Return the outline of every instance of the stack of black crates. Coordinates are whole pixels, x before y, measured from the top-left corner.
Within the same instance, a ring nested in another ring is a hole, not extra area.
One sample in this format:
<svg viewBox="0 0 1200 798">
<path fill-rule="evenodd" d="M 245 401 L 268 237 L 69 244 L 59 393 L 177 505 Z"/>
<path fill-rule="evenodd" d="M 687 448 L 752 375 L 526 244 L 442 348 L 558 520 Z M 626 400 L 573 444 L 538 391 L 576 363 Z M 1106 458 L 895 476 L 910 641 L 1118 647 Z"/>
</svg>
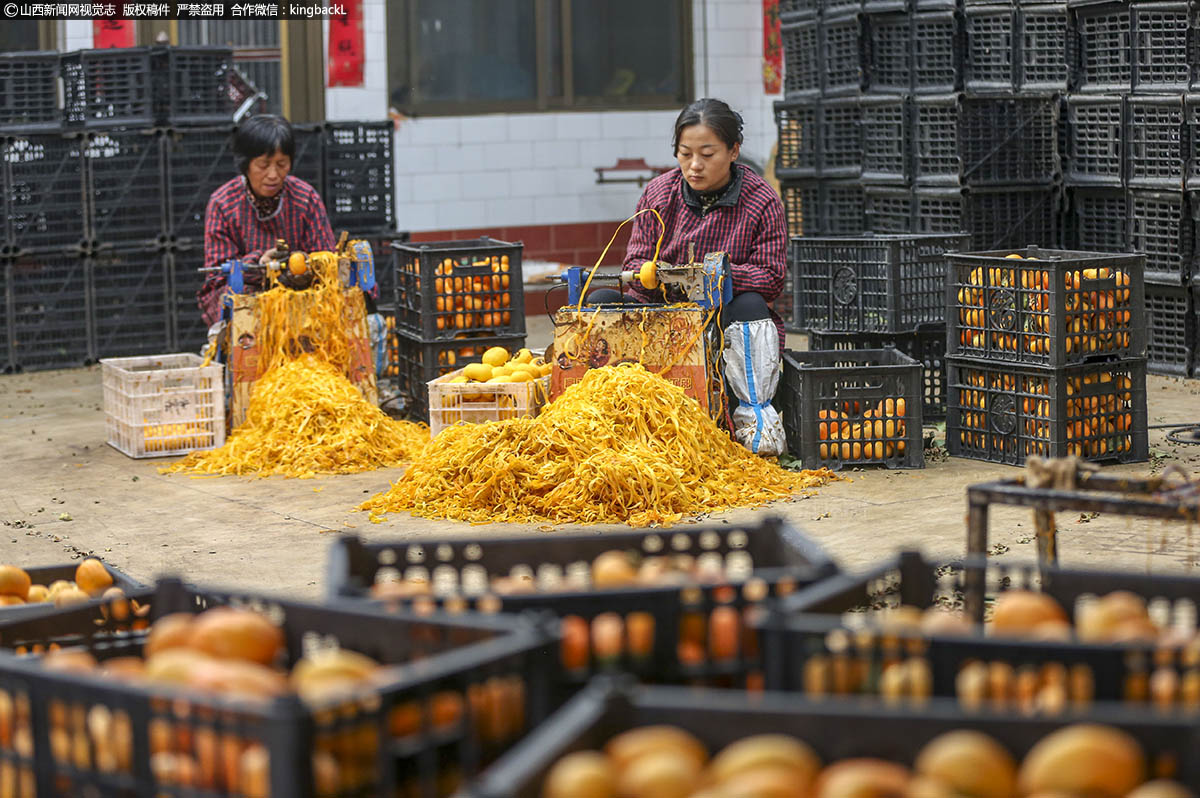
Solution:
<svg viewBox="0 0 1200 798">
<path fill-rule="evenodd" d="M 1196 265 L 1196 190 L 1200 188 L 1200 163 L 1196 148 L 1200 141 L 1200 102 L 1198 70 L 1196 10 L 1187 2 L 1072 2 L 1069 6 L 1077 47 L 1077 76 L 1066 100 L 1067 142 L 1067 246 L 1093 251 L 1145 253 L 1146 257 L 1146 292 L 1149 370 L 1183 377 L 1195 373 L 1197 353 L 1194 292 L 1188 282 L 1200 275 Z"/>
<path fill-rule="evenodd" d="M 1146 392 L 1146 311 L 1143 273 L 1147 259 L 1141 254 L 1107 254 L 1026 247 L 1015 250 L 949 254 L 946 288 L 949 403 L 945 443 L 951 455 L 1022 466 L 1030 456 L 1053 457 L 1077 456 L 1091 461 L 1140 462 L 1148 459 Z"/>
<path fill-rule="evenodd" d="M 983 5 L 955 0 L 793 0 L 784 4 L 781 25 L 786 62 L 785 99 L 775 104 L 779 137 L 776 165 L 791 235 L 856 235 L 865 230 L 881 233 L 970 233 L 974 249 L 1057 242 L 1061 192 L 1060 127 L 1061 94 L 1069 86 L 1067 8 L 1013 3 Z"/>
<path fill-rule="evenodd" d="M 201 277 L 204 214 L 209 194 L 236 173 L 230 147 L 234 105 L 227 81 L 233 53 L 226 47 L 145 47 L 72 52 L 11 53 L 0 55 L 0 301 L 0 372 L 80 366 L 100 358 L 200 349 L 207 335 L 195 300 Z M 392 123 L 338 123 L 299 127 L 293 174 L 313 184 L 325 199 L 335 230 L 348 229 L 355 237 L 393 238 Z"/>
<path fill-rule="evenodd" d="M 880 233 L 851 236 L 793 236 L 790 241 L 789 260 L 794 268 L 793 326 L 809 335 L 809 353 L 786 353 L 781 392 L 785 429 L 793 455 L 804 460 L 805 467 L 834 467 L 872 463 L 896 467 L 921 467 L 924 463 L 920 427 L 947 417 L 945 298 L 946 252 L 964 250 L 970 245 L 967 234 Z M 914 440 L 892 457 L 858 456 L 854 426 L 874 428 L 875 402 L 890 397 L 903 398 L 911 413 L 900 413 Z M 838 413 L 836 432 L 826 424 L 825 430 L 832 438 L 841 439 L 843 413 L 846 417 L 849 447 L 845 453 L 839 443 L 820 446 L 820 419 L 815 415 Z M 908 362 L 898 362 L 878 350 L 894 347 Z M 808 395 L 821 389 L 825 404 Z M 855 400 L 863 396 L 869 397 L 870 408 Z M 872 395 L 886 385 L 886 395 Z M 844 393 L 847 402 L 835 400 Z"/>
<path fill-rule="evenodd" d="M 522 270 L 523 244 L 485 238 L 436 242 L 391 241 L 391 274 L 394 304 L 389 313 L 388 363 L 384 374 L 403 400 L 406 414 L 415 419 L 429 421 L 428 382 L 473 362 L 479 362 L 487 349 L 500 345 L 513 354 L 525 344 L 525 312 Z"/>
</svg>

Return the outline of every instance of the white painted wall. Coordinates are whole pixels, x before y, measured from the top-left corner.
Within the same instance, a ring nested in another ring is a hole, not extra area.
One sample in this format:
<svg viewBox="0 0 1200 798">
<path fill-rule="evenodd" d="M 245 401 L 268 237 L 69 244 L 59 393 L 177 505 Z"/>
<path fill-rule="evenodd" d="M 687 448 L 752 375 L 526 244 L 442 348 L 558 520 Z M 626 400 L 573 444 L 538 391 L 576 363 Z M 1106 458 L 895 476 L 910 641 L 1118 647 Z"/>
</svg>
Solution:
<svg viewBox="0 0 1200 798">
<path fill-rule="evenodd" d="M 675 111 L 562 112 L 421 118 L 404 122 L 397 132 L 395 156 L 398 228 L 415 232 L 472 228 L 617 220 L 631 214 L 641 191 L 635 184 L 597 185 L 595 168 L 612 166 L 618 158 L 643 158 L 651 165 L 673 165 L 670 142 Z M 695 94 L 723 99 L 742 114 L 746 123 L 744 153 L 759 163 L 765 163 L 776 136 L 771 105 L 778 97 L 764 94 L 761 79 L 762 6 L 760 0 L 693 0 Z M 387 113 L 385 0 L 364 0 L 365 65 L 364 87 L 326 89 L 326 114 L 329 119 L 377 119 Z"/>
<path fill-rule="evenodd" d="M 63 20 L 58 23 L 57 35 L 59 46 L 59 50 L 67 52 L 82 49 L 90 49 L 93 45 L 93 25 L 91 20 Z"/>
</svg>

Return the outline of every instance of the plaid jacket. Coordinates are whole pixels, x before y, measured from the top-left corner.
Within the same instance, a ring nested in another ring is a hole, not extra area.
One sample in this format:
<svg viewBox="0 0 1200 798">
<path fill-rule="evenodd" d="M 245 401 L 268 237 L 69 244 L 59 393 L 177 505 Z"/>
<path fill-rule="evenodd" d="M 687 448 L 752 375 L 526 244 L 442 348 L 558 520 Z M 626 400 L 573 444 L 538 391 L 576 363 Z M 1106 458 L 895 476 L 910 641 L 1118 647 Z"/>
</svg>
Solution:
<svg viewBox="0 0 1200 798">
<path fill-rule="evenodd" d="M 734 293 L 758 292 L 771 304 L 782 292 L 785 278 L 787 234 L 782 202 L 773 188 L 748 168 L 735 163 L 735 184 L 706 212 L 702 212 L 698 196 L 683 179 L 678 167 L 648 182 L 636 210 L 652 207 L 661 215 L 666 228 L 659 260 L 671 263 L 686 263 L 689 242 L 694 242 L 697 260 L 710 252 L 725 251 L 730 257 Z M 638 269 L 644 261 L 651 259 L 661 228 L 653 214 L 647 213 L 635 219 L 623 266 L 624 270 Z M 778 331 L 781 351 L 784 347 L 785 334 L 781 318 L 772 310 L 771 315 Z M 636 281 L 630 289 L 640 299 L 650 302 L 651 298 Z"/>
<path fill-rule="evenodd" d="M 207 206 L 205 220 L 204 263 L 205 267 L 215 267 L 235 258 L 255 262 L 265 252 L 274 247 L 276 239 L 284 239 L 291 250 L 308 251 L 333 251 L 336 242 L 322 199 L 311 185 L 293 176 L 286 176 L 278 211 L 266 221 L 259 220 L 244 179 L 240 176 L 227 182 L 213 193 Z M 227 281 L 227 276 L 219 272 L 210 272 L 197 297 L 204 321 L 211 326 L 220 318 L 222 298 Z M 248 274 L 247 285 L 250 290 L 257 290 L 262 283 L 253 272 Z"/>
</svg>

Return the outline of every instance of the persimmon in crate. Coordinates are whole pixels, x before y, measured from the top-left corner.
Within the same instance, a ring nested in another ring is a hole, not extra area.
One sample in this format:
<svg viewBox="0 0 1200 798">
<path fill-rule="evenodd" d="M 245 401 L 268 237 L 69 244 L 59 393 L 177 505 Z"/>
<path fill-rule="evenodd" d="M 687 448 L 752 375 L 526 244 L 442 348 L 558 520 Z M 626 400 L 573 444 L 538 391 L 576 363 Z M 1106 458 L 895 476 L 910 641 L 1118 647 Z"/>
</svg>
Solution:
<svg viewBox="0 0 1200 798">
<path fill-rule="evenodd" d="M 523 245 L 483 238 L 474 240 L 427 243 L 397 243 L 393 245 L 395 278 L 395 314 L 397 329 L 427 341 L 453 339 L 460 331 L 482 331 L 494 334 L 523 334 L 525 327 L 521 256 Z"/>
<path fill-rule="evenodd" d="M 893 468 L 924 468 L 922 403 L 924 388 L 923 364 L 892 348 L 870 350 L 836 351 L 788 351 L 784 358 L 783 388 L 779 393 L 782 403 L 782 415 L 790 452 L 808 468 L 828 467 L 835 470 L 851 465 L 875 464 Z"/>
<path fill-rule="evenodd" d="M 950 389 L 946 441 L 949 454 L 1021 466 L 1028 456 L 1057 457 L 1073 455 L 1092 460 L 1140 462 L 1148 459 L 1146 408 L 1146 358 L 1065 367 L 1056 369 L 953 358 L 949 360 Z"/>
<path fill-rule="evenodd" d="M 1104 358 L 1143 356 L 1146 346 L 1144 256 L 1051 250 L 1031 246 L 1019 252 L 950 253 L 947 285 L 948 354 L 1056 367 Z"/>
</svg>

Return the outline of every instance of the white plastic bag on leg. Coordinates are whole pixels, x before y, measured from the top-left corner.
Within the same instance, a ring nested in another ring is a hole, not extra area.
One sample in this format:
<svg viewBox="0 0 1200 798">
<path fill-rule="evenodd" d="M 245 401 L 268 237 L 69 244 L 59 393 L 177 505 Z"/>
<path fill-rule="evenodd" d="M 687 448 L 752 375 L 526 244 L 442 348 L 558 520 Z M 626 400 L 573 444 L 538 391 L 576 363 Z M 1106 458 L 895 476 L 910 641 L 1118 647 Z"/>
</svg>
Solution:
<svg viewBox="0 0 1200 798">
<path fill-rule="evenodd" d="M 766 319 L 731 324 L 724 331 L 726 347 L 723 353 L 725 379 L 739 401 L 731 414 L 735 439 L 750 451 L 761 456 L 778 456 L 786 452 L 786 439 L 780 415 L 771 404 L 780 379 L 782 365 L 779 349 L 778 331 L 773 321 Z"/>
</svg>

